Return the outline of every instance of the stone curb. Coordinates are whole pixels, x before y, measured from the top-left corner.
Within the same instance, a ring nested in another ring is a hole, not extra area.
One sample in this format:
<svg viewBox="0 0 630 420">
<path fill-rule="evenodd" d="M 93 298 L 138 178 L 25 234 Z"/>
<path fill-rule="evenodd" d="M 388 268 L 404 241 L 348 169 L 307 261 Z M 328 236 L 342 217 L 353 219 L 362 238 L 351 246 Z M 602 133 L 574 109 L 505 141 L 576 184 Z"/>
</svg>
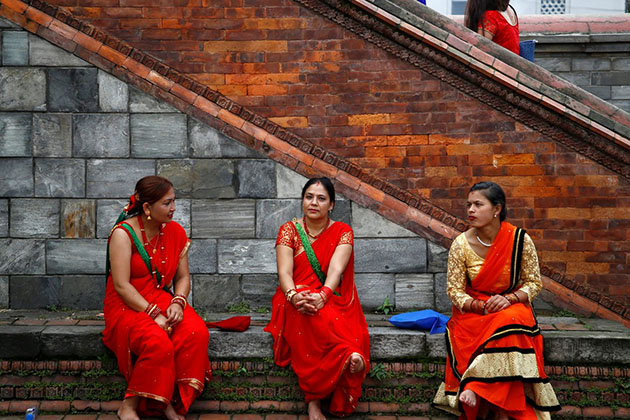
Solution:
<svg viewBox="0 0 630 420">
<path fill-rule="evenodd" d="M 107 352 L 100 338 L 103 326 L 91 325 L 38 325 L 0 325 L 0 359 L 95 359 Z M 630 332 L 617 324 L 611 323 L 598 330 L 589 330 L 583 325 L 575 322 L 559 323 L 565 330 L 551 329 L 553 318 L 540 318 L 544 341 L 544 353 L 546 364 L 616 365 L 623 366 L 630 365 L 630 353 L 626 351 L 630 344 Z M 423 331 L 399 329 L 386 326 L 371 326 L 369 330 L 371 341 L 371 359 L 376 360 L 398 360 L 431 359 L 444 360 L 446 356 L 444 334 L 431 335 Z M 211 329 L 208 353 L 211 360 L 263 359 L 272 357 L 272 339 L 270 334 L 263 331 L 263 325 L 254 325 L 242 333 L 228 332 Z"/>
</svg>

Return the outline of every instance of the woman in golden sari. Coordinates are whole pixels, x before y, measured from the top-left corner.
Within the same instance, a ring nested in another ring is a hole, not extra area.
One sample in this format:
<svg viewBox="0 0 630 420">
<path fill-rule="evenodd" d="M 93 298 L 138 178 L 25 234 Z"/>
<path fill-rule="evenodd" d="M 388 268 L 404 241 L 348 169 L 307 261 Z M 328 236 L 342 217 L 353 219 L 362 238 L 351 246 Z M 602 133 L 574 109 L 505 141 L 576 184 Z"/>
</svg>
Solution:
<svg viewBox="0 0 630 420">
<path fill-rule="evenodd" d="M 460 420 L 474 420 L 479 417 L 499 420 L 516 419 L 550 419 L 550 412 L 560 409 L 556 396 L 544 371 L 542 337 L 530 303 L 542 288 L 536 251 L 532 240 L 523 230 L 505 222 L 506 212 L 505 195 L 500 186 L 492 182 L 481 182 L 473 185 L 468 195 L 467 210 L 470 228 L 455 239 L 449 251 L 447 275 L 447 294 L 453 303 L 452 316 L 446 330 L 447 360 L 445 378 L 434 399 L 435 406 L 460 416 Z"/>
<path fill-rule="evenodd" d="M 265 329 L 274 336 L 274 361 L 281 366 L 291 365 L 297 376 L 308 407 L 309 420 L 325 420 L 322 410 L 322 401 L 326 404 L 330 413 L 340 416 L 348 415 L 354 411 L 361 393 L 361 385 L 369 369 L 369 338 L 367 326 L 357 294 L 354 281 L 353 231 L 347 224 L 328 218 L 335 204 L 334 188 L 329 178 L 315 178 L 308 181 L 302 191 L 302 202 L 304 217 L 281 225 L 276 243 L 278 274 L 280 284 L 272 300 L 272 319 Z"/>
</svg>

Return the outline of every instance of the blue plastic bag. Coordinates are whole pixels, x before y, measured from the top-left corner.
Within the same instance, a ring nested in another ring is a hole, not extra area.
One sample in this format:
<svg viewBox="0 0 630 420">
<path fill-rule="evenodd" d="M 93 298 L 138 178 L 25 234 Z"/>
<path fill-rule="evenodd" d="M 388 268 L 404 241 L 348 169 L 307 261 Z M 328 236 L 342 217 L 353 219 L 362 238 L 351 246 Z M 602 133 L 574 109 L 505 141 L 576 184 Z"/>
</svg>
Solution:
<svg viewBox="0 0 630 420">
<path fill-rule="evenodd" d="M 393 316 L 388 320 L 391 324 L 399 328 L 425 330 L 429 330 L 430 334 L 441 333 L 445 332 L 446 328 L 446 323 L 449 321 L 450 317 L 429 309 L 417 311 L 399 314 Z"/>
<path fill-rule="evenodd" d="M 524 58 L 532 62 L 534 61 L 534 56 L 536 40 L 526 40 L 528 41 L 523 41 L 519 42 L 519 55 Z"/>
</svg>

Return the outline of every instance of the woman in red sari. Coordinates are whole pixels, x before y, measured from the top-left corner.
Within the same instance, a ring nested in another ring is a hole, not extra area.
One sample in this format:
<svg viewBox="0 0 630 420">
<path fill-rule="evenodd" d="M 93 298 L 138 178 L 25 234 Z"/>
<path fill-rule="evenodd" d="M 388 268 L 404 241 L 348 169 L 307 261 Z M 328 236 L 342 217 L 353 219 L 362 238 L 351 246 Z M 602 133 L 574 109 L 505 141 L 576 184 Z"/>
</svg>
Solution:
<svg viewBox="0 0 630 420">
<path fill-rule="evenodd" d="M 115 225 L 110 235 L 108 247 L 108 274 L 104 304 L 105 326 L 103 342 L 116 354 L 119 368 L 129 385 L 117 416 L 123 420 L 139 420 L 139 416 L 165 416 L 171 420 L 183 420 L 192 402 L 202 391 L 211 374 L 207 355 L 209 335 L 204 322 L 187 303 L 190 286 L 187 251 L 190 243 L 183 228 L 172 220 L 175 209 L 175 196 L 172 183 L 164 177 L 148 176 L 137 182 L 135 191 L 121 216 L 123 220 Z M 169 292 L 172 287 L 174 295 Z"/>
<path fill-rule="evenodd" d="M 468 0 L 465 13 L 464 22 L 465 26 L 518 55 L 520 51 L 518 18 L 516 12 L 513 7 L 509 4 L 509 0 Z"/>
<path fill-rule="evenodd" d="M 304 217 L 286 223 L 280 228 L 276 243 L 278 274 L 280 284 L 272 300 L 272 318 L 265 330 L 274 336 L 274 361 L 281 366 L 291 365 L 297 376 L 308 407 L 309 420 L 325 420 L 322 410 L 322 399 L 328 406 L 328 412 L 338 416 L 350 415 L 354 410 L 361 394 L 361 386 L 369 369 L 369 336 L 366 322 L 357 294 L 354 282 L 353 231 L 346 223 L 330 220 L 329 213 L 333 209 L 335 201 L 334 187 L 329 179 L 324 177 L 308 180 L 302 191 L 302 202 Z"/>
<path fill-rule="evenodd" d="M 445 379 L 434 399 L 435 406 L 460 416 L 460 420 L 474 420 L 479 417 L 501 420 L 550 419 L 550 412 L 560 409 L 556 396 L 544 370 L 542 337 L 530 303 L 542 287 L 536 251 L 531 238 L 522 230 L 504 221 L 506 213 L 505 195 L 500 186 L 492 182 L 479 182 L 470 189 L 467 202 L 468 216 L 471 228 L 457 237 L 450 248 L 447 273 L 447 293 L 453 303 L 452 316 L 447 325 L 446 337 L 447 359 Z"/>
</svg>

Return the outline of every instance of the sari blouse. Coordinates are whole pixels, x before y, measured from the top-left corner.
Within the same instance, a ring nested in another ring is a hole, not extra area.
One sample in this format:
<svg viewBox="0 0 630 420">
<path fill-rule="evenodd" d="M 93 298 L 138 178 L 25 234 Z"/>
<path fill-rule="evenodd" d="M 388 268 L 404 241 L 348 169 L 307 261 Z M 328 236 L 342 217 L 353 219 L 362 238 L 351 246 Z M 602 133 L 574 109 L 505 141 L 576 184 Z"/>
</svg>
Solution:
<svg viewBox="0 0 630 420">
<path fill-rule="evenodd" d="M 447 272 L 447 285 L 446 292 L 453 304 L 461 311 L 466 300 L 472 298 L 466 291 L 467 279 L 474 280 L 483 266 L 484 259 L 477 255 L 470 245 L 464 232 L 454 240 L 449 252 Z M 536 297 L 542 288 L 538 259 L 533 241 L 529 235 L 525 233 L 524 238 L 522 264 L 518 283 L 514 291 L 519 290 L 527 293 L 530 303 Z"/>
<path fill-rule="evenodd" d="M 288 222 L 280 227 L 275 246 L 282 245 L 292 248 L 294 252 L 294 257 L 305 251 L 301 239 L 295 226 L 294 222 Z M 337 243 L 337 246 L 344 244 L 354 245 L 353 239 L 353 232 L 351 229 L 342 233 Z"/>
<path fill-rule="evenodd" d="M 482 19 L 479 23 L 479 28 L 493 35 L 492 41 L 517 54 L 520 52 L 519 37 L 519 32 L 518 17 L 516 17 L 516 25 L 511 25 L 503 15 L 498 10 L 487 10 L 484 14 Z"/>
</svg>

